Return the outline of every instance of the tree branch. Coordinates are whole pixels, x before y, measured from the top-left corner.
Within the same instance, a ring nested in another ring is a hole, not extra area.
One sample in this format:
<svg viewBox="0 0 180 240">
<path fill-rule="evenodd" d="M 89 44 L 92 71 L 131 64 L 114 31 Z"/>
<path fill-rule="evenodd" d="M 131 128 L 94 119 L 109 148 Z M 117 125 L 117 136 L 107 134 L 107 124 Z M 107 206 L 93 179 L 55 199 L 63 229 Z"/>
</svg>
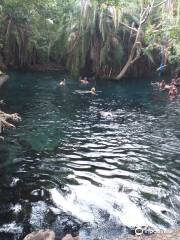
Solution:
<svg viewBox="0 0 180 240">
<path fill-rule="evenodd" d="M 138 30 L 135 28 L 129 26 L 122 22 L 120 22 L 120 24 L 127 28 L 128 29 L 129 29 L 137 33 Z"/>
<path fill-rule="evenodd" d="M 165 3 L 166 2 L 168 1 L 166 0 L 165 0 L 161 2 L 160 3 L 155 5 L 155 6 L 152 7 L 155 8 Z"/>
<path fill-rule="evenodd" d="M 152 0 L 151 5 L 148 5 L 148 6 L 144 11 L 142 14 L 142 20 L 139 22 L 142 24 L 144 24 L 146 21 L 153 8 L 154 2 L 154 0 Z"/>
</svg>

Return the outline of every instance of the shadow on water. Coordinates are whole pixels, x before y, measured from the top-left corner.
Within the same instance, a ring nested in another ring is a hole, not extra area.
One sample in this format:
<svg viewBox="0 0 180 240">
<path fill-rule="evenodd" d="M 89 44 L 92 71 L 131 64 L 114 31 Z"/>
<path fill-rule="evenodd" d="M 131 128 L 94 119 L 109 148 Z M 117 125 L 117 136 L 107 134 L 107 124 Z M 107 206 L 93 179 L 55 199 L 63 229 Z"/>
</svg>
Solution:
<svg viewBox="0 0 180 240">
<path fill-rule="evenodd" d="M 156 230 L 179 226 L 180 189 L 179 191 L 180 170 L 179 166 L 180 160 L 180 124 L 179 120 L 180 112 L 180 100 L 170 102 L 165 94 L 152 89 L 149 81 L 134 81 L 117 83 L 111 82 L 93 82 L 90 86 L 82 87 L 76 80 L 63 75 L 53 74 L 25 73 L 11 72 L 11 79 L 0 91 L 1 96 L 6 102 L 5 110 L 12 112 L 18 111 L 23 119 L 15 131 L 6 131 L 6 143 L 0 146 L 0 238 L 6 240 L 17 240 L 22 239 L 24 235 L 36 229 L 45 228 L 52 228 L 60 237 L 66 233 L 79 234 L 86 240 L 91 240 L 95 238 L 108 239 L 130 232 L 131 227 L 146 225 Z M 68 79 L 65 87 L 60 88 L 57 83 L 65 77 Z M 98 95 L 94 96 L 87 92 L 94 85 L 98 91 Z"/>
</svg>

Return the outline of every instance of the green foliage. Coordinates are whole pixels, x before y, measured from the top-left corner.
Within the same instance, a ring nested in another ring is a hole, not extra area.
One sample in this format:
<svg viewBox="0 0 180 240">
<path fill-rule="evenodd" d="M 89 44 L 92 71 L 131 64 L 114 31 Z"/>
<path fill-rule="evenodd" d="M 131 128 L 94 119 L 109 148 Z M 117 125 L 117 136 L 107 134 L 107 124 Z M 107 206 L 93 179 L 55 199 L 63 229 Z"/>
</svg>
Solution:
<svg viewBox="0 0 180 240">
<path fill-rule="evenodd" d="M 127 60 L 129 52 L 132 46 L 136 35 L 130 28 L 138 28 L 140 22 L 139 15 L 141 10 L 153 1 L 147 0 L 139 0 L 135 1 L 121 0 L 57 0 L 1 0 L 0 9 L 0 22 L 1 26 L 0 33 L 0 52 L 3 52 L 6 57 L 6 62 L 15 64 L 22 67 L 38 63 L 47 63 L 51 61 L 64 65 L 72 72 L 77 74 L 87 65 L 87 59 L 91 60 L 92 64 L 92 71 L 98 73 L 103 72 L 105 68 L 113 68 L 113 72 L 117 72 Z M 171 64 L 177 65 L 180 60 L 180 32 L 179 28 L 180 24 L 180 1 L 173 0 L 163 3 L 159 0 L 155 0 L 155 5 L 159 6 L 154 8 L 151 14 L 141 30 L 142 48 L 142 54 L 148 57 L 150 61 L 154 63 L 154 50 L 159 51 L 162 46 L 167 45 L 168 59 Z"/>
</svg>

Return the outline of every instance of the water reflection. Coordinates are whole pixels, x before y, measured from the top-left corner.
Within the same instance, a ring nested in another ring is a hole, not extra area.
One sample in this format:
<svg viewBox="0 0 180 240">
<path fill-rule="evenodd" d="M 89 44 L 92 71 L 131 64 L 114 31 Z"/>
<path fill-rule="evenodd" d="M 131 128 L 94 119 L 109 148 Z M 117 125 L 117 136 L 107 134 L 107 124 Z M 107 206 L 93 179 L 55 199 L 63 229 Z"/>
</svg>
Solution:
<svg viewBox="0 0 180 240">
<path fill-rule="evenodd" d="M 130 227 L 140 225 L 147 225 L 155 229 L 160 229 L 179 226 L 180 189 L 179 191 L 180 175 L 179 161 L 180 153 L 179 143 L 180 145 L 179 99 L 175 102 L 171 102 L 161 93 L 152 91 L 148 82 L 120 83 L 97 83 L 96 88 L 101 91 L 96 97 L 89 94 L 79 94 L 75 91 L 80 88 L 79 83 L 68 78 L 66 87 L 62 89 L 58 88 L 59 75 L 25 74 L 13 73 L 12 80 L 1 90 L 1 94 L 7 103 L 7 110 L 20 112 L 23 119 L 16 131 L 6 133 L 6 150 L 1 150 L 0 161 L 0 186 L 1 196 L 0 203 L 2 207 L 0 213 L 0 234 L 5 239 L 20 239 L 27 233 L 37 228 L 48 227 L 52 228 L 61 236 L 67 232 L 79 232 L 86 239 L 92 239 L 96 237 L 108 239 L 127 233 Z"/>
</svg>

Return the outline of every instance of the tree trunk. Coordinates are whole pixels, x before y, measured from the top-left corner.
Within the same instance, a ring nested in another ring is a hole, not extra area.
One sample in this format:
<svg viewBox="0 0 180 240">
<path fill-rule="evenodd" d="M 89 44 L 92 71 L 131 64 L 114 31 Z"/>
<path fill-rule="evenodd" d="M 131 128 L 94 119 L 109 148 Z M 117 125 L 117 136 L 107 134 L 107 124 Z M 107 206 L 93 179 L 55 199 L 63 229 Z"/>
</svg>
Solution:
<svg viewBox="0 0 180 240">
<path fill-rule="evenodd" d="M 130 66 L 136 62 L 140 57 L 142 46 L 141 31 L 142 33 L 142 25 L 145 23 L 149 16 L 153 8 L 158 6 L 154 6 L 154 1 L 156 0 L 152 0 L 151 4 L 150 4 L 145 8 L 141 7 L 141 9 L 139 17 L 139 25 L 137 29 L 129 27 L 124 24 L 122 24 L 128 28 L 129 28 L 135 32 L 136 32 L 136 37 L 133 45 L 131 49 L 129 57 L 125 65 L 120 72 L 115 78 L 116 80 L 120 80 L 126 73 Z"/>
</svg>

